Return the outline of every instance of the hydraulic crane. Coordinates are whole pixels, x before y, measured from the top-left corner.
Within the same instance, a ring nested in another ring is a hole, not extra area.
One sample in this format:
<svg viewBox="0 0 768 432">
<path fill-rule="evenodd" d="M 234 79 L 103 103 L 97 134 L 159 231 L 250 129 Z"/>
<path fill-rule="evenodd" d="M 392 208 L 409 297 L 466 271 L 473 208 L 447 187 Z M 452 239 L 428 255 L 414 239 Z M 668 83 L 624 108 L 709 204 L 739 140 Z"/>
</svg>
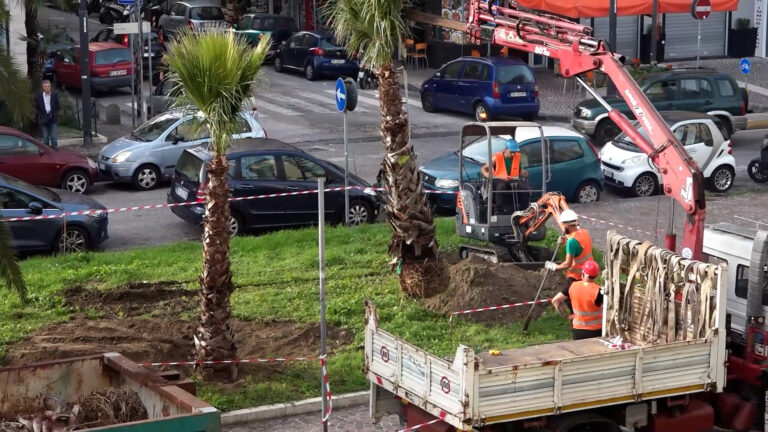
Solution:
<svg viewBox="0 0 768 432">
<path fill-rule="evenodd" d="M 560 73 L 565 77 L 574 77 L 596 99 L 605 107 L 611 120 L 632 139 L 643 152 L 647 154 L 662 176 L 664 193 L 678 202 L 686 212 L 686 218 L 682 241 L 681 255 L 688 258 L 701 259 L 706 209 L 702 174 L 694 161 L 689 155 L 628 72 L 624 69 L 621 55 L 613 52 L 606 42 L 592 37 L 592 28 L 560 17 L 536 11 L 527 11 L 520 7 L 501 7 L 482 0 L 469 0 L 466 32 L 473 43 L 490 42 L 517 50 L 524 51 L 559 60 Z M 627 117 L 613 108 L 578 76 L 588 71 L 599 71 L 605 73 L 618 90 L 647 134 L 648 139 L 639 133 Z M 667 247 L 674 249 L 674 237 L 668 233 Z"/>
</svg>

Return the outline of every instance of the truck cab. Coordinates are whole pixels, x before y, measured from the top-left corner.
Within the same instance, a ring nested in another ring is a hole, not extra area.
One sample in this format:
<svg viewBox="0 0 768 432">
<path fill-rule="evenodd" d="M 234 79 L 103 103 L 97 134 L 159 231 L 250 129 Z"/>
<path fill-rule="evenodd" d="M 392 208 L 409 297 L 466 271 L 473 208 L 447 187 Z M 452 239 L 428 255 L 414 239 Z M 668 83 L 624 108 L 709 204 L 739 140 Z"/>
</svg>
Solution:
<svg viewBox="0 0 768 432">
<path fill-rule="evenodd" d="M 761 316 L 768 318 L 768 278 L 765 274 L 768 257 L 765 251 L 768 246 L 765 239 L 768 234 L 763 230 L 742 227 L 727 223 L 706 226 L 703 242 L 703 261 L 715 264 L 725 264 L 727 268 L 727 320 L 730 324 L 728 334 L 729 338 L 733 343 L 743 346 L 746 342 L 746 324 L 748 313 L 748 303 L 747 294 L 749 290 L 750 276 L 750 268 L 755 265 L 759 270 L 754 277 L 756 284 L 762 284 Z"/>
</svg>

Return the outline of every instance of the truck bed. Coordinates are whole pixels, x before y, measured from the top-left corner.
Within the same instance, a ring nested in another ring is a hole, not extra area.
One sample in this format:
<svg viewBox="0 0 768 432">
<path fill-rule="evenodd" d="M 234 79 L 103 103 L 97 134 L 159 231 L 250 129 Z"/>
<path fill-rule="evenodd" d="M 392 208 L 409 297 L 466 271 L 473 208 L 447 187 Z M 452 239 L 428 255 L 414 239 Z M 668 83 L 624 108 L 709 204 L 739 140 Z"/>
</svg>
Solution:
<svg viewBox="0 0 768 432">
<path fill-rule="evenodd" d="M 663 343 L 654 338 L 654 343 L 633 342 L 628 350 L 611 347 L 607 337 L 573 341 L 566 341 L 501 351 L 499 355 L 476 353 L 469 347 L 459 346 L 452 360 L 437 357 L 379 328 L 375 307 L 369 303 L 366 311 L 365 372 L 372 383 L 440 418 L 459 430 L 467 431 L 479 426 L 649 399 L 706 391 L 721 391 L 725 383 L 725 289 L 721 289 L 723 268 L 707 267 L 713 271 L 720 271 L 717 286 L 711 291 L 713 327 L 702 337 Z M 680 325 L 675 336 L 684 338 L 689 332 L 685 325 Z M 644 296 L 644 291 L 635 289 L 634 296 Z"/>
</svg>

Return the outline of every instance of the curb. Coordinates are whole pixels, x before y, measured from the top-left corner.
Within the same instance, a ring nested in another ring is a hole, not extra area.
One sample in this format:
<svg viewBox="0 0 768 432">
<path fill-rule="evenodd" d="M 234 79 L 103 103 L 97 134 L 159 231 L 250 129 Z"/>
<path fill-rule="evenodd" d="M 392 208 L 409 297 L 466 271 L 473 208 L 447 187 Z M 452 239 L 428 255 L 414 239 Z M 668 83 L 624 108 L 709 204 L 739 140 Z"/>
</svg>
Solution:
<svg viewBox="0 0 768 432">
<path fill-rule="evenodd" d="M 83 146 L 84 144 L 82 138 L 72 138 L 68 139 L 58 139 L 58 146 L 61 147 Z M 103 145 L 107 143 L 107 138 L 102 135 L 98 134 L 92 138 L 92 143 L 95 145 Z"/>
<path fill-rule="evenodd" d="M 276 418 L 286 417 L 313 412 L 317 412 L 318 418 L 321 416 L 322 406 L 322 398 L 318 397 L 299 401 L 281 404 L 275 404 L 237 410 L 221 414 L 221 426 L 239 424 Z M 367 404 L 369 401 L 369 391 L 360 391 L 362 392 L 349 393 L 336 396 L 333 396 L 332 403 L 334 409 Z"/>
</svg>

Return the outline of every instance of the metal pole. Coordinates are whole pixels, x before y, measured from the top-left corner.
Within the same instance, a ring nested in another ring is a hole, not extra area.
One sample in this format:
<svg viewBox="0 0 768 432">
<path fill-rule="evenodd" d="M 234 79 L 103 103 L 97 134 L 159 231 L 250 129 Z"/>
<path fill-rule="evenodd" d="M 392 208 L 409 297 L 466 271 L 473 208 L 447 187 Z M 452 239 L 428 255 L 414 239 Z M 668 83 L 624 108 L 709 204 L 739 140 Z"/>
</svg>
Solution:
<svg viewBox="0 0 768 432">
<path fill-rule="evenodd" d="M 347 127 L 347 113 L 346 108 L 343 113 L 343 117 L 344 121 L 343 128 L 344 153 L 345 159 L 344 185 L 345 187 L 344 195 L 345 205 L 345 225 L 349 225 L 349 175 L 348 177 L 349 169 L 349 155 L 348 150 Z"/>
<path fill-rule="evenodd" d="M 146 120 L 146 112 L 144 104 L 143 91 L 143 64 L 144 42 L 142 8 L 143 7 L 142 0 L 136 0 L 137 8 L 136 8 L 138 27 L 138 48 L 139 66 L 137 79 L 138 85 L 138 105 L 141 113 L 140 122 L 143 124 Z"/>
<path fill-rule="evenodd" d="M 325 178 L 317 178 L 318 196 L 318 240 L 319 262 L 319 291 L 320 313 L 320 356 L 326 355 L 326 310 L 325 287 L 326 283 L 325 270 L 325 218 L 324 214 L 325 210 L 324 190 Z M 327 391 L 324 378 L 321 376 L 322 412 L 324 416 L 327 411 Z M 327 422 L 323 422 L 323 431 L 327 432 Z"/>
<path fill-rule="evenodd" d="M 658 35 L 657 31 L 658 27 L 658 0 L 653 0 L 652 21 L 651 43 L 650 52 L 650 63 L 655 66 L 657 63 L 658 52 L 657 51 L 658 39 Z"/>
<path fill-rule="evenodd" d="M 150 29 L 150 33 L 148 37 L 148 65 L 149 87 L 148 102 L 148 106 L 150 107 L 152 106 L 153 84 L 152 58 L 153 54 L 152 47 L 152 38 L 151 27 Z M 145 112 L 147 111 L 145 107 Z"/>
<path fill-rule="evenodd" d="M 617 0 L 610 0 L 609 27 L 609 43 L 613 51 L 617 50 Z M 607 96 L 616 96 L 616 88 L 612 81 L 613 80 L 608 80 L 607 89 Z"/>
<path fill-rule="evenodd" d="M 696 65 L 697 70 L 699 67 L 700 46 L 701 36 L 701 19 L 697 19 L 698 24 L 697 41 L 697 46 Z"/>
<path fill-rule="evenodd" d="M 81 89 L 83 113 L 82 123 L 83 141 L 85 147 L 90 147 L 92 144 L 92 137 L 91 124 L 92 118 L 91 105 L 91 87 L 89 57 L 89 44 L 87 20 L 88 15 L 87 8 L 87 0 L 80 0 L 79 4 L 80 26 L 80 45 L 81 71 Z"/>
<path fill-rule="evenodd" d="M 135 82 L 136 80 L 132 78 L 131 81 L 131 111 L 132 125 L 135 129 L 136 125 L 136 101 L 135 94 L 136 96 Z M 132 70 L 135 75 L 135 66 L 136 62 L 135 57 L 135 52 L 134 47 L 136 46 L 131 42 L 131 56 Z M 130 39 L 133 40 L 133 38 Z"/>
</svg>

